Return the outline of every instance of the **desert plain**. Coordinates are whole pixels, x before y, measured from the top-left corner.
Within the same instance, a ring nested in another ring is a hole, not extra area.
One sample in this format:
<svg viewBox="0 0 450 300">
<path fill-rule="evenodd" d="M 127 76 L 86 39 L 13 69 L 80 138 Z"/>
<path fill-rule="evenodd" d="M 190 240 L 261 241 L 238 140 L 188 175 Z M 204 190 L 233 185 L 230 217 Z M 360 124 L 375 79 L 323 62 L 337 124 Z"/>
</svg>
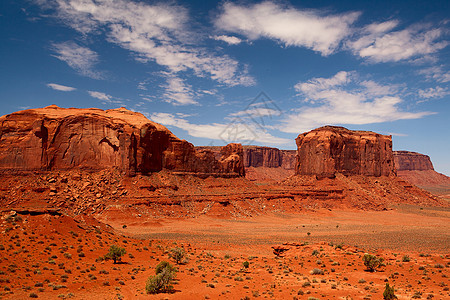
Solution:
<svg viewBox="0 0 450 300">
<path fill-rule="evenodd" d="M 325 127 L 304 135 L 297 140 L 298 150 L 283 168 L 282 154 L 271 148 L 253 148 L 253 155 L 246 148 L 236 144 L 218 149 L 197 149 L 187 142 L 179 140 L 166 129 L 147 120 L 141 115 L 124 110 L 65 110 L 53 106 L 45 109 L 29 110 L 2 117 L 0 201 L 2 205 L 0 227 L 0 299 L 260 299 L 383 299 L 387 283 L 399 299 L 449 299 L 450 235 L 450 215 L 448 177 L 434 171 L 424 155 L 397 152 L 395 162 L 390 137 L 364 132 L 352 132 L 342 128 Z M 145 285 L 163 260 L 176 268 L 172 288 L 149 293 Z M 113 244 L 126 250 L 116 264 L 105 256 Z M 362 260 L 367 253 L 383 259 L 383 265 L 370 270 Z M 173 259 L 176 251 L 183 252 L 182 260 Z"/>
</svg>

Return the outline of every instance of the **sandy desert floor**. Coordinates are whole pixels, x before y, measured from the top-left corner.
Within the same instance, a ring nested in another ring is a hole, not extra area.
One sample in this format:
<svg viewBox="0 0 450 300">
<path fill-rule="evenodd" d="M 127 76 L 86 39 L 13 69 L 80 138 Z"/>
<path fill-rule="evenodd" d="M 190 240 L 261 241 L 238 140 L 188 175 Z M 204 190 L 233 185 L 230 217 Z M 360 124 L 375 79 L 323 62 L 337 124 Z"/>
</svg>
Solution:
<svg viewBox="0 0 450 300">
<path fill-rule="evenodd" d="M 187 219 L 147 219 L 138 221 L 134 218 L 121 216 L 104 220 L 109 226 L 87 217 L 74 219 L 65 215 L 38 214 L 38 215 L 2 213 L 0 251 L 0 299 L 27 299 L 36 297 L 40 299 L 295 299 L 381 299 L 386 282 L 393 286 L 398 299 L 449 299 L 450 235 L 450 209 L 401 205 L 385 211 L 323 210 L 298 214 L 269 214 L 251 218 L 223 219 L 204 216 Z M 172 262 L 178 270 L 173 292 L 149 295 L 144 291 L 147 277 L 154 275 L 156 265 L 163 260 Z M 367 272 L 361 257 L 367 252 L 384 258 L 386 266 L 375 272 Z M 127 252 L 121 264 L 101 260 L 112 244 L 124 247 Z M 177 265 L 167 255 L 175 247 L 184 248 L 189 257 L 189 263 Z M 280 246 L 288 249 L 283 257 L 274 256 L 272 246 Z M 243 267 L 247 260 L 249 268 Z"/>
</svg>

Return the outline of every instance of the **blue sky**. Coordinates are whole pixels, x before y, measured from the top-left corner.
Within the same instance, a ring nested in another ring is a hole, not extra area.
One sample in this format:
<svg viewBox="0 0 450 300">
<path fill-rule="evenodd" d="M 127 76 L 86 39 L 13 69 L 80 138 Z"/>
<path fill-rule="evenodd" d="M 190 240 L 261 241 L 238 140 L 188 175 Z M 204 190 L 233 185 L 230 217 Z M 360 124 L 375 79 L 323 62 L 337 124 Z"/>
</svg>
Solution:
<svg viewBox="0 0 450 300">
<path fill-rule="evenodd" d="M 14 1 L 6 0 L 0 2 L 0 114 L 4 115 L 18 110 L 55 104 L 62 107 L 97 107 L 105 109 L 122 107 L 141 112 L 154 121 L 166 126 L 179 137 L 198 145 L 222 145 L 229 142 L 270 146 L 286 149 L 295 149 L 294 139 L 298 134 L 326 124 L 339 125 L 352 129 L 367 130 L 393 135 L 394 150 L 410 150 L 430 155 L 437 171 L 450 175 L 449 140 L 450 122 L 450 5 L 449 1 L 173 1 L 166 2 L 119 0 L 46 0 Z"/>
</svg>

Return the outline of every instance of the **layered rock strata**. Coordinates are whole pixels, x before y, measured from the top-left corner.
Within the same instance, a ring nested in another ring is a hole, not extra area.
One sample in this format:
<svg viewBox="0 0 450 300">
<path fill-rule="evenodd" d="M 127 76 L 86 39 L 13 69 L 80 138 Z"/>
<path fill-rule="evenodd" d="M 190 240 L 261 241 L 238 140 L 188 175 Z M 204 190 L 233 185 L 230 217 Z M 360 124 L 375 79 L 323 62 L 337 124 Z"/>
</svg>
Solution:
<svg viewBox="0 0 450 300">
<path fill-rule="evenodd" d="M 406 151 L 393 151 L 395 166 L 397 171 L 413 171 L 434 170 L 433 165 L 429 156 L 422 154 L 414 152 Z"/>
<path fill-rule="evenodd" d="M 243 158 L 243 150 L 241 144 L 230 144 L 225 147 L 219 159 L 210 151 L 196 151 L 192 144 L 175 136 L 165 127 L 149 120 L 143 115 L 123 108 L 107 110 L 95 109 L 60 108 L 53 105 L 45 108 L 25 110 L 0 117 L 0 170 L 15 170 L 19 171 L 40 170 L 62 170 L 76 168 L 95 170 L 116 168 L 129 174 L 155 172 L 165 169 L 180 172 L 244 175 Z"/>
<path fill-rule="evenodd" d="M 394 161 L 392 149 L 392 137 L 367 131 L 352 131 L 342 127 L 330 126 L 325 126 L 320 128 L 301 134 L 296 139 L 297 149 L 297 157 L 296 174 L 307 175 L 315 175 L 319 178 L 328 177 L 333 178 L 337 172 L 346 175 L 387 176 L 395 175 Z"/>
</svg>

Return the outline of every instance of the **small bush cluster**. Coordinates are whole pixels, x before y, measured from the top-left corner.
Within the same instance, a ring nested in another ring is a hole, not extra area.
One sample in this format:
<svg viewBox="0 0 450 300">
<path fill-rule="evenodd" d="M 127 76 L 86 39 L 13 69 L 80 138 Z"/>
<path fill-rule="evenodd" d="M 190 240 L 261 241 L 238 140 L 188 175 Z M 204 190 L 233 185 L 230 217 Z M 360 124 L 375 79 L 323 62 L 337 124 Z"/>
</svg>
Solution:
<svg viewBox="0 0 450 300">
<path fill-rule="evenodd" d="M 394 287 L 390 287 L 388 283 L 386 283 L 385 289 L 383 293 L 383 299 L 386 300 L 390 300 L 397 299 L 397 295 L 396 297 L 394 293 L 395 292 Z"/>
<path fill-rule="evenodd" d="M 385 266 L 383 262 L 384 262 L 384 259 L 382 258 L 378 258 L 377 256 L 366 253 L 365 253 L 363 257 L 363 261 L 365 266 L 366 266 L 368 271 L 373 272 L 377 269 L 383 266 Z"/>
<path fill-rule="evenodd" d="M 152 294 L 171 291 L 173 288 L 172 284 L 175 278 L 176 273 L 176 269 L 169 263 L 165 261 L 161 261 L 157 266 L 155 270 L 156 275 L 149 277 L 147 281 L 145 289 L 147 293 Z"/>
<path fill-rule="evenodd" d="M 112 245 L 110 248 L 108 253 L 107 253 L 104 258 L 107 259 L 105 260 L 112 259 L 114 263 L 115 265 L 117 262 L 121 262 L 121 257 L 126 254 L 126 250 L 124 248 L 116 246 L 117 245 Z"/>
<path fill-rule="evenodd" d="M 185 264 L 188 262 L 188 258 L 186 253 L 184 249 L 182 248 L 177 247 L 170 250 L 169 257 L 170 258 L 174 259 L 177 264 Z"/>
</svg>

